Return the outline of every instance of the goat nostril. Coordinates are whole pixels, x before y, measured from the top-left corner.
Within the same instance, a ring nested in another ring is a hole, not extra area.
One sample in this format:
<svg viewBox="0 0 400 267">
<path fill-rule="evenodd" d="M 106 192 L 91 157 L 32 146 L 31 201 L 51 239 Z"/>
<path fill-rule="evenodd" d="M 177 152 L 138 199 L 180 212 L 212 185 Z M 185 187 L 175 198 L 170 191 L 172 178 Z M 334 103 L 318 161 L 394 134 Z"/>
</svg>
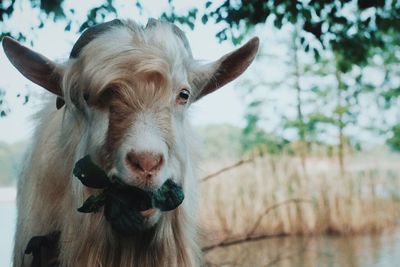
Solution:
<svg viewBox="0 0 400 267">
<path fill-rule="evenodd" d="M 126 158 L 127 162 L 130 166 L 131 167 L 136 170 L 143 171 L 142 167 L 141 167 L 140 163 L 137 158 L 135 153 L 128 153 Z"/>
<path fill-rule="evenodd" d="M 143 169 L 140 164 L 140 163 L 136 161 L 135 160 L 132 164 L 134 168 L 139 169 L 137 170 L 143 171 Z"/>
<path fill-rule="evenodd" d="M 160 170 L 164 162 L 163 156 L 160 154 L 158 154 L 146 152 L 137 153 L 133 151 L 132 151 L 128 153 L 126 157 L 126 161 L 133 171 L 138 172 L 143 172 L 147 175 L 146 176 L 147 179 L 151 178 L 154 174 Z"/>
</svg>

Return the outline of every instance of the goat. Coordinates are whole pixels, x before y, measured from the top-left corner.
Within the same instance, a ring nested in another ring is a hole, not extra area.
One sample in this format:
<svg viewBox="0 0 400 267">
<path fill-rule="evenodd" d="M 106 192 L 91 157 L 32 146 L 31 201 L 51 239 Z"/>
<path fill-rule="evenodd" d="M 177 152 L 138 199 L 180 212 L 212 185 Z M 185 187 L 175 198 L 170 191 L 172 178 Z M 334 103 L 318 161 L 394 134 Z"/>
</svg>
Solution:
<svg viewBox="0 0 400 267">
<path fill-rule="evenodd" d="M 194 59 L 187 39 L 183 31 L 171 23 L 150 19 L 145 27 L 132 21 L 116 19 L 87 29 L 74 45 L 69 58 L 65 63 L 57 63 L 5 36 L 2 42 L 5 53 L 13 65 L 27 78 L 53 94 L 37 116 L 37 125 L 21 176 L 18 182 L 17 205 L 18 210 L 13 263 L 17 267 L 31 265 L 32 256 L 23 254 L 28 242 L 33 236 L 47 235 L 55 231 L 60 232 L 57 248 L 58 266 L 201 266 L 201 252 L 197 241 L 196 210 L 196 171 L 195 164 L 198 160 L 198 142 L 189 124 L 187 112 L 191 104 L 228 83 L 244 72 L 254 59 L 260 42 L 256 36 L 241 47 L 213 62 L 206 64 Z M 72 174 L 74 164 L 87 154 L 110 176 L 117 175 L 127 184 L 146 190 L 158 189 L 169 177 L 182 186 L 186 198 L 176 210 L 162 213 L 159 209 L 150 209 L 142 212 L 145 230 L 132 236 L 121 235 L 114 231 L 101 212 L 90 214 L 78 213 L 77 209 L 88 196 L 99 191 L 83 186 Z"/>
</svg>

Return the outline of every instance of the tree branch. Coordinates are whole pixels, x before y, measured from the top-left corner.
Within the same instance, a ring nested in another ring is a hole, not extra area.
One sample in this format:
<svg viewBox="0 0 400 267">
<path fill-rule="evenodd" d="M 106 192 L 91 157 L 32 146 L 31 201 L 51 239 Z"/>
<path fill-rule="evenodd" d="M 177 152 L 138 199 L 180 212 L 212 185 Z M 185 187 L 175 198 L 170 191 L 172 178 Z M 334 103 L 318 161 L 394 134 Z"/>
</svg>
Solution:
<svg viewBox="0 0 400 267">
<path fill-rule="evenodd" d="M 202 249 L 203 252 L 207 252 L 216 248 L 221 247 L 225 247 L 234 245 L 242 243 L 249 242 L 257 241 L 259 240 L 285 236 L 285 234 L 275 234 L 271 235 L 267 234 L 260 234 L 262 235 L 254 236 L 247 236 L 247 235 L 233 239 L 226 239 L 220 242 L 211 245 L 205 246 Z"/>
<path fill-rule="evenodd" d="M 263 214 L 261 214 L 255 222 L 250 230 L 243 236 L 236 238 L 230 239 L 226 239 L 219 242 L 202 248 L 203 252 L 209 251 L 218 247 L 224 247 L 242 243 L 260 240 L 269 238 L 285 236 L 285 234 L 275 234 L 271 235 L 267 234 L 254 235 L 254 233 L 260 224 L 263 217 L 273 210 L 274 210 L 284 205 L 291 203 L 307 202 L 311 202 L 311 200 L 305 199 L 289 199 L 282 202 L 280 202 L 266 208 Z"/>
<path fill-rule="evenodd" d="M 254 223 L 252 229 L 251 227 L 249 232 L 248 230 L 247 236 L 249 236 L 253 235 L 255 231 L 256 231 L 262 220 L 262 218 L 270 212 L 280 207 L 281 206 L 291 203 L 297 203 L 306 202 L 310 203 L 312 201 L 308 199 L 300 199 L 293 198 L 295 199 L 289 199 L 275 204 L 266 208 L 263 213 L 259 216 L 256 222 Z"/>
<path fill-rule="evenodd" d="M 235 163 L 234 164 L 221 169 L 218 171 L 214 173 L 208 175 L 200 179 L 200 182 L 204 182 L 212 178 L 217 176 L 222 173 L 230 170 L 240 166 L 254 161 L 254 158 L 250 158 L 245 160 L 243 159 Z"/>
</svg>

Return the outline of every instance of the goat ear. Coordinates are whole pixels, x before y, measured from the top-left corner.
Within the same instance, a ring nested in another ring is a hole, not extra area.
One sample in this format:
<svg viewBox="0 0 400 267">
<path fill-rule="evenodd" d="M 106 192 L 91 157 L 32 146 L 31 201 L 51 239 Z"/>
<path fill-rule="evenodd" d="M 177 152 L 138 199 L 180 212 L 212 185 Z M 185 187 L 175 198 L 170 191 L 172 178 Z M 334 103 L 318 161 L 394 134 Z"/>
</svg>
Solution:
<svg viewBox="0 0 400 267">
<path fill-rule="evenodd" d="M 33 82 L 41 86 L 52 93 L 62 97 L 61 80 L 62 77 L 61 70 L 54 62 L 40 54 L 22 45 L 17 41 L 9 37 L 4 37 L 2 41 L 3 48 L 7 57 L 14 66 L 27 78 Z"/>
<path fill-rule="evenodd" d="M 236 50 L 222 57 L 218 60 L 205 66 L 205 69 L 200 76 L 202 87 L 201 91 L 197 94 L 196 100 L 197 100 L 208 94 L 213 92 L 231 81 L 235 79 L 245 71 L 254 59 L 258 50 L 259 44 L 259 37 L 254 37 L 244 45 Z"/>
</svg>

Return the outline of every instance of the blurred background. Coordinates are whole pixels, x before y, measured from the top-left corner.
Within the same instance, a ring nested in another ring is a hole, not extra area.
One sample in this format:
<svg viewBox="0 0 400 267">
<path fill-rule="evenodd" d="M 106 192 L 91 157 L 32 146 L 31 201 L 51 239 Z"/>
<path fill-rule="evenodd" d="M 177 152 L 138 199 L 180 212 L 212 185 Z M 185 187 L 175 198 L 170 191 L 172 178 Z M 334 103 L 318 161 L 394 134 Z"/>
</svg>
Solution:
<svg viewBox="0 0 400 267">
<path fill-rule="evenodd" d="M 253 36 L 260 36 L 261 47 L 255 62 L 239 79 L 195 104 L 191 110 L 192 121 L 204 144 L 204 158 L 200 165 L 199 223 L 202 231 L 202 245 L 207 266 L 397 266 L 400 261 L 400 163 L 400 48 L 400 2 L 396 0 L 329 0 L 325 1 L 259 0 L 186 1 L 182 0 L 106 0 L 84 1 L 60 0 L 2 0 L 0 4 L 0 35 L 13 37 L 50 58 L 61 62 L 67 59 L 72 45 L 85 28 L 117 17 L 133 19 L 143 24 L 151 17 L 172 21 L 186 32 L 196 58 L 213 61 Z M 16 71 L 0 50 L 0 266 L 10 266 L 16 211 L 15 206 L 16 184 L 22 157 L 35 125 L 31 117 L 40 107 L 45 94 L 42 89 L 29 82 Z"/>
</svg>

